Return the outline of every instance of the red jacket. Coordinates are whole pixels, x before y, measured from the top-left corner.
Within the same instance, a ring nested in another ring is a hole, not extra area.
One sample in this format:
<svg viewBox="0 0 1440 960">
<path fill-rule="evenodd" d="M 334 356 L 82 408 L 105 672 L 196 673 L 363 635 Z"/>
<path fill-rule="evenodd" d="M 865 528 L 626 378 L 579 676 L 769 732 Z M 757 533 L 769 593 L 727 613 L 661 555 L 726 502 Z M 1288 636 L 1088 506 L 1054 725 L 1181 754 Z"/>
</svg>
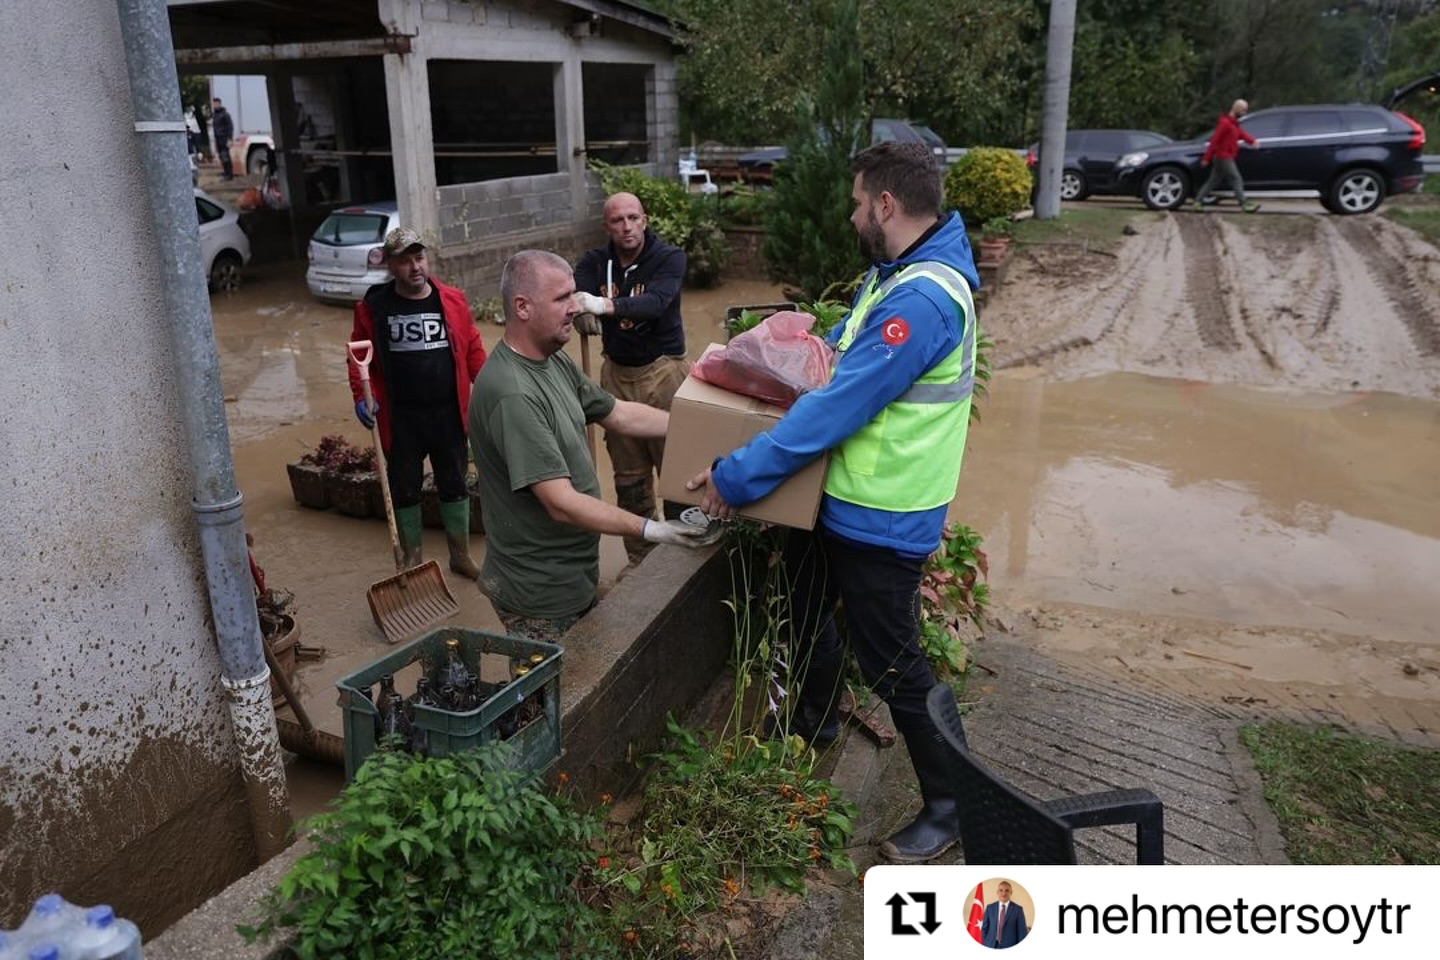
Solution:
<svg viewBox="0 0 1440 960">
<path fill-rule="evenodd" d="M 1202 158 L 1202 164 L 1208 164 L 1212 158 L 1236 159 L 1239 149 L 1239 140 L 1243 140 L 1253 146 L 1257 144 L 1257 140 L 1245 130 L 1236 117 L 1228 112 L 1221 115 L 1213 132 Z"/>
<path fill-rule="evenodd" d="M 440 283 L 431 277 L 430 282 L 439 291 L 442 311 L 446 325 L 454 362 L 460 422 L 464 431 L 467 425 L 470 387 L 486 359 L 486 351 L 474 324 L 466 299 L 460 290 Z M 377 344 L 370 367 L 371 387 L 374 399 L 379 407 L 377 419 L 382 445 L 387 452 L 391 445 L 389 407 L 387 403 L 384 370 L 379 346 Z M 373 340 L 375 322 L 366 298 L 356 303 L 350 341 Z M 363 397 L 358 369 L 354 363 L 347 363 L 353 399 L 357 404 Z"/>
</svg>

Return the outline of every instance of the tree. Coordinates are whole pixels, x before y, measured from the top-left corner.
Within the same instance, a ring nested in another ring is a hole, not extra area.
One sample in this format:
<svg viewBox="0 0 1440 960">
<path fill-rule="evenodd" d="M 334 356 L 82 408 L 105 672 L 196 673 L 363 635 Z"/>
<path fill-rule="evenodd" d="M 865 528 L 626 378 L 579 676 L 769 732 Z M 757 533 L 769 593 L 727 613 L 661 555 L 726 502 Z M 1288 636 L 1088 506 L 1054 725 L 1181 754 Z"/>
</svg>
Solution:
<svg viewBox="0 0 1440 960">
<path fill-rule="evenodd" d="M 825 41 L 823 61 L 826 67 L 813 107 L 802 100 L 786 161 L 777 165 L 774 197 L 769 209 L 764 253 L 774 278 L 794 288 L 797 299 L 821 300 L 833 284 L 849 282 L 865 267 L 849 224 L 851 186 L 850 157 L 866 143 L 869 120 L 864 101 L 865 77 L 859 42 L 858 0 L 837 0 Z"/>
</svg>

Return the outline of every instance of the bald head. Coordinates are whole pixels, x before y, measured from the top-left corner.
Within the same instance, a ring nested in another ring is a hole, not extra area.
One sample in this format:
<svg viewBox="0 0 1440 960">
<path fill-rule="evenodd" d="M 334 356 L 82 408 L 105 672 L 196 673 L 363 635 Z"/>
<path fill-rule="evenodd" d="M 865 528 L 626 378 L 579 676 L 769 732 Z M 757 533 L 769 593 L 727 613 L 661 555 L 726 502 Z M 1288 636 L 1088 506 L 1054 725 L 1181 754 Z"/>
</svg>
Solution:
<svg viewBox="0 0 1440 960">
<path fill-rule="evenodd" d="M 1235 117 L 1242 117 L 1248 113 L 1249 107 L 1248 102 L 1243 99 L 1236 99 L 1232 105 L 1230 112 Z"/>
<path fill-rule="evenodd" d="M 613 247 L 620 261 L 627 266 L 635 260 L 643 249 L 648 219 L 639 198 L 631 193 L 622 192 L 611 195 L 606 201 L 603 209 L 604 225 Z"/>
</svg>

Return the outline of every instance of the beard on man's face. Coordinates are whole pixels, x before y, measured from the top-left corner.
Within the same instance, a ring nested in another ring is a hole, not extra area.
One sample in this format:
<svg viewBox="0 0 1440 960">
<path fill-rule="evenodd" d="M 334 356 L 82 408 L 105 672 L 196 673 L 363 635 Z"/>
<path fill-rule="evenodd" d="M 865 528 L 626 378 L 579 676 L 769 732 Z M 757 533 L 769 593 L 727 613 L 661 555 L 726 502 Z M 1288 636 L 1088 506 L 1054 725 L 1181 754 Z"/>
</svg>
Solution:
<svg viewBox="0 0 1440 960">
<path fill-rule="evenodd" d="M 868 261 L 882 261 L 886 259 L 885 236 L 872 211 L 864 226 L 857 232 L 857 237 L 860 253 Z"/>
</svg>

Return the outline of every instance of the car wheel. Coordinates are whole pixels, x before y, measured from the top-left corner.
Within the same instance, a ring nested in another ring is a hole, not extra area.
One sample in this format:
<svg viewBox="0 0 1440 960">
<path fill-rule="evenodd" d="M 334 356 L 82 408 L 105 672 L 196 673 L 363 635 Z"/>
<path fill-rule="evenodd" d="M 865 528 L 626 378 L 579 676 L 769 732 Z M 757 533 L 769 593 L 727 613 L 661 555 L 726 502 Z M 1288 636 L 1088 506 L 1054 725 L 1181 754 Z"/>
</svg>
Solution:
<svg viewBox="0 0 1440 960">
<path fill-rule="evenodd" d="M 1378 207 L 1385 195 L 1384 179 L 1375 171 L 1364 167 L 1343 172 L 1335 181 L 1328 192 L 1329 208 L 1339 214 L 1358 214 L 1369 213 Z"/>
<path fill-rule="evenodd" d="M 1087 183 L 1082 173 L 1072 170 L 1066 170 L 1061 173 L 1060 196 L 1063 201 L 1077 201 L 1085 199 L 1089 192 Z"/>
<path fill-rule="evenodd" d="M 246 168 L 249 174 L 255 176 L 260 176 L 264 174 L 266 167 L 266 159 L 265 150 L 261 149 L 256 149 L 249 152 L 247 157 Z"/>
<path fill-rule="evenodd" d="M 209 278 L 209 285 L 211 293 L 226 292 L 233 292 L 239 288 L 241 280 L 241 259 L 233 253 L 227 253 L 218 254 L 212 265 Z"/>
<path fill-rule="evenodd" d="M 1187 175 L 1179 168 L 1168 166 L 1156 168 L 1146 175 L 1141 183 L 1141 196 L 1147 207 L 1156 210 L 1175 210 L 1182 204 L 1189 191 L 1189 181 Z"/>
</svg>

